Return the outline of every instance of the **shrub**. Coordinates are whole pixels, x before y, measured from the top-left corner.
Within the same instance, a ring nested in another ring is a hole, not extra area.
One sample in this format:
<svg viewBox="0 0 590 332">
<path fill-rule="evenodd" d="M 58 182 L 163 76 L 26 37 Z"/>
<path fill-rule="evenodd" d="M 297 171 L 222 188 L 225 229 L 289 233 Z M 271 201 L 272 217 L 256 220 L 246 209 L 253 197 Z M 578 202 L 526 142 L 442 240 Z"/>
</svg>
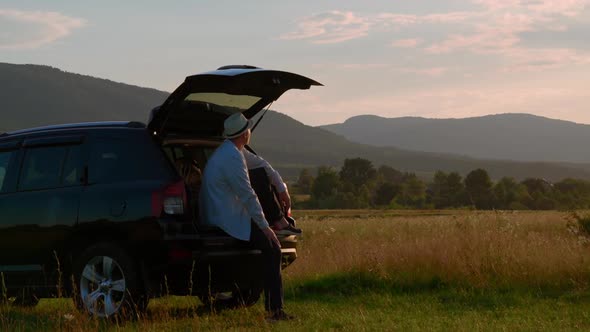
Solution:
<svg viewBox="0 0 590 332">
<path fill-rule="evenodd" d="M 576 212 L 572 212 L 568 221 L 568 228 L 578 236 L 582 236 L 590 238 L 590 214 L 586 213 L 582 214 Z"/>
</svg>

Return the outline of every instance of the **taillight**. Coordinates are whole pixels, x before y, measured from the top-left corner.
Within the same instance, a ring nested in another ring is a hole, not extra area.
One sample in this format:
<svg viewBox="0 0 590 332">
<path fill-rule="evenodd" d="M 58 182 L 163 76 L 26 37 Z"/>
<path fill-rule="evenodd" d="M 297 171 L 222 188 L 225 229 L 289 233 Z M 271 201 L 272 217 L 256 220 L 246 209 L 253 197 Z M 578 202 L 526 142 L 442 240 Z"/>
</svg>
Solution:
<svg viewBox="0 0 590 332">
<path fill-rule="evenodd" d="M 184 181 L 182 180 L 164 187 L 163 189 L 152 194 L 152 214 L 157 217 L 161 216 L 162 212 L 171 215 L 179 215 L 184 214 L 184 208 L 187 204 L 187 198 Z"/>
<path fill-rule="evenodd" d="M 170 259 L 175 261 L 180 260 L 184 260 L 192 258 L 192 253 L 190 250 L 177 248 L 171 248 L 168 253 Z"/>
</svg>

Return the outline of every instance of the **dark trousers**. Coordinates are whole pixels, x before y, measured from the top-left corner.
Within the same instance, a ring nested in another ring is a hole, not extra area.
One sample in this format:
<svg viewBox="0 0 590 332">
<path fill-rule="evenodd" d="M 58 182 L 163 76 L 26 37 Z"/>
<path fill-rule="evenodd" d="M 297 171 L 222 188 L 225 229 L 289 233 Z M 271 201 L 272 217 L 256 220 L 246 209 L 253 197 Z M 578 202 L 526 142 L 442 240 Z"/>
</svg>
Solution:
<svg viewBox="0 0 590 332">
<path fill-rule="evenodd" d="M 250 245 L 254 248 L 262 251 L 264 288 L 265 298 L 265 307 L 267 311 L 276 311 L 283 308 L 283 288 L 281 272 L 281 249 L 275 244 L 268 239 L 256 224 L 252 222 L 251 226 Z"/>
<path fill-rule="evenodd" d="M 250 245 L 254 248 L 262 250 L 263 270 L 265 301 L 265 308 L 269 311 L 275 311 L 283 308 L 283 289 L 281 271 L 281 248 L 271 243 L 257 225 L 252 222 L 251 226 Z M 282 209 L 276 197 L 275 190 L 271 184 L 264 168 L 256 168 L 248 171 L 252 187 L 256 193 L 266 218 L 271 225 L 283 217 Z"/>
</svg>

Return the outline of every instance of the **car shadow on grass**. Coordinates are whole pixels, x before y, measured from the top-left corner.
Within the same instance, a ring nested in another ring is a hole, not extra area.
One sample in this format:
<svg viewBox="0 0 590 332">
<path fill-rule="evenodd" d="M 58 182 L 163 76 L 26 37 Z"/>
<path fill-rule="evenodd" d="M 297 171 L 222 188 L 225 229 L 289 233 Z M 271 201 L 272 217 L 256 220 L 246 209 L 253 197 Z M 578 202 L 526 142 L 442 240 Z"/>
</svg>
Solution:
<svg viewBox="0 0 590 332">
<path fill-rule="evenodd" d="M 177 319 L 198 317 L 214 315 L 219 314 L 226 311 L 238 309 L 240 307 L 234 307 L 232 308 L 224 306 L 207 306 L 202 304 L 197 306 L 183 307 L 175 307 L 159 308 L 149 309 L 146 316 L 153 316 L 160 315 L 164 314 L 169 317 Z"/>
</svg>

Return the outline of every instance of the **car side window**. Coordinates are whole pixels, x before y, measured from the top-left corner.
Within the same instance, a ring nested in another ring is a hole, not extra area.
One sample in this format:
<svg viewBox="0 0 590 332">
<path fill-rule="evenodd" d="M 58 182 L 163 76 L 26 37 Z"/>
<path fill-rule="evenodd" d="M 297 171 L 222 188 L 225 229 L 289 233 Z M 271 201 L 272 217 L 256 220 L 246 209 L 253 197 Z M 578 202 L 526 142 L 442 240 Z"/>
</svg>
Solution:
<svg viewBox="0 0 590 332">
<path fill-rule="evenodd" d="M 74 145 L 72 146 L 34 147 L 26 150 L 24 161 L 20 176 L 18 190 L 22 191 L 38 190 L 78 185 L 82 184 L 80 180 L 82 170 L 81 145 Z"/>
<path fill-rule="evenodd" d="M 21 191 L 27 191 L 54 188 L 60 186 L 60 178 L 61 172 L 66 155 L 67 148 L 62 146 L 56 147 L 40 147 L 30 148 L 26 150 L 24 162 L 21 172 L 18 189 Z"/>
<path fill-rule="evenodd" d="M 0 193 L 5 191 L 4 190 L 4 185 L 9 164 L 11 160 L 13 155 L 15 155 L 15 151 L 3 151 L 1 152 L 0 153 Z"/>
<path fill-rule="evenodd" d="M 82 173 L 83 171 L 83 166 L 82 145 L 75 145 L 69 147 L 62 175 L 62 185 L 67 186 L 81 185 L 83 177 Z"/>
</svg>

